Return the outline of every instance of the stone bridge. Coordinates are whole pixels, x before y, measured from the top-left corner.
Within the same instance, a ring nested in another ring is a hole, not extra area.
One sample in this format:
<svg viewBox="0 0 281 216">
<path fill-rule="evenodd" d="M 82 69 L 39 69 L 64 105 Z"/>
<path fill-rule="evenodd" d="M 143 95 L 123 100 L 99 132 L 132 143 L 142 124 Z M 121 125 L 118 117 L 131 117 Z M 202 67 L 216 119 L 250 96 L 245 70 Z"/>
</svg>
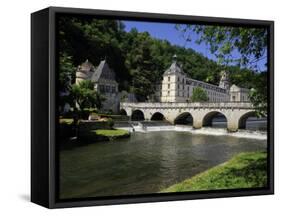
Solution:
<svg viewBox="0 0 281 216">
<path fill-rule="evenodd" d="M 227 124 L 227 129 L 232 132 L 234 132 L 241 128 L 245 128 L 247 118 L 251 116 L 255 116 L 255 112 L 251 103 L 247 102 L 232 102 L 210 103 L 156 103 L 145 102 L 143 103 L 134 103 L 124 102 L 120 104 L 120 113 L 130 116 L 132 120 L 166 120 L 173 124 L 177 124 L 177 121 L 183 118 L 190 118 L 192 124 L 194 128 L 200 128 L 204 126 L 208 126 L 212 125 L 212 119 L 219 114 L 225 117 Z"/>
</svg>

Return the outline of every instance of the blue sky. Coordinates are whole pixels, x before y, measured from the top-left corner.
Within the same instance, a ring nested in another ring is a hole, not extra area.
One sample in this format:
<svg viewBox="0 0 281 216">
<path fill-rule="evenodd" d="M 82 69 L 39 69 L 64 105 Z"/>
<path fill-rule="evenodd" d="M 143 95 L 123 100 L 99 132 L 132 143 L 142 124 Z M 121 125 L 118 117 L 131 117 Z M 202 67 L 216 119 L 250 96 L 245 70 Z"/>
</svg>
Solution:
<svg viewBox="0 0 281 216">
<path fill-rule="evenodd" d="M 171 44 L 193 49 L 210 58 L 214 59 L 214 58 L 209 51 L 206 45 L 205 44 L 201 44 L 199 45 L 193 42 L 186 42 L 186 41 L 183 36 L 179 31 L 175 29 L 175 24 L 169 23 L 164 23 L 146 22 L 128 21 L 124 21 L 126 31 L 130 31 L 132 28 L 136 28 L 139 32 L 145 32 L 145 31 L 149 32 L 151 36 L 155 38 L 164 39 L 168 40 Z M 196 34 L 192 35 L 192 39 L 196 39 Z"/>
<path fill-rule="evenodd" d="M 152 37 L 160 39 L 164 39 L 168 40 L 171 44 L 176 45 L 178 45 L 187 48 L 191 48 L 207 57 L 207 58 L 211 59 L 216 60 L 216 58 L 209 50 L 208 46 L 204 43 L 198 44 L 194 42 L 196 40 L 197 36 L 195 33 L 191 33 L 190 38 L 191 36 L 192 41 L 188 42 L 184 39 L 183 35 L 175 28 L 175 24 L 171 23 L 165 23 L 149 22 L 127 21 L 122 21 L 125 25 L 125 31 L 129 32 L 132 28 L 136 28 L 139 32 L 148 32 Z M 266 59 L 258 63 L 261 70 L 265 69 L 264 65 L 266 61 Z M 235 52 L 231 54 L 235 57 L 239 57 L 239 52 Z"/>
</svg>

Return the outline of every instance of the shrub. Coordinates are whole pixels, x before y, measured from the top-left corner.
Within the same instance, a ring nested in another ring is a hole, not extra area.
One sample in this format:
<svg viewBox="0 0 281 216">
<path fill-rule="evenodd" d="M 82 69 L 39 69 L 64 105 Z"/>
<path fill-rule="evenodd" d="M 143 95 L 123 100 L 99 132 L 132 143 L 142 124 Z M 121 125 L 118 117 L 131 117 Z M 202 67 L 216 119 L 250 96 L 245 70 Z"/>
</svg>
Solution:
<svg viewBox="0 0 281 216">
<path fill-rule="evenodd" d="M 191 97 L 191 101 L 194 102 L 206 102 L 208 101 L 208 97 L 207 93 L 204 89 L 200 87 L 197 87 L 193 89 L 193 92 Z"/>
<path fill-rule="evenodd" d="M 110 117 L 107 121 L 108 123 L 110 128 L 113 128 L 114 124 L 114 122 Z"/>
</svg>

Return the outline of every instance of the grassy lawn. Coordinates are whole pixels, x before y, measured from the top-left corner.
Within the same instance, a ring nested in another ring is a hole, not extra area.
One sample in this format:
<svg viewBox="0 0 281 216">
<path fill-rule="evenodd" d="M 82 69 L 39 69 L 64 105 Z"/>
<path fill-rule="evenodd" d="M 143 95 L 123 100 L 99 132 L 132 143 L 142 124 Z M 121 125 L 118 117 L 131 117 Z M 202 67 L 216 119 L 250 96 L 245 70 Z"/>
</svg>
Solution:
<svg viewBox="0 0 281 216">
<path fill-rule="evenodd" d="M 73 119 L 71 118 L 60 118 L 59 121 L 59 123 L 62 123 L 60 124 L 64 123 L 69 125 L 73 123 Z"/>
<path fill-rule="evenodd" d="M 209 190 L 224 189 L 247 188 L 264 187 L 267 183 L 267 154 L 263 152 L 254 152 L 250 153 L 241 153 L 235 156 L 228 161 L 220 165 L 214 167 L 180 183 L 173 185 L 166 189 L 160 192 L 175 192 L 192 191 Z"/>
<path fill-rule="evenodd" d="M 94 130 L 94 131 L 96 134 L 97 135 L 111 137 L 116 136 L 120 136 L 129 135 L 129 132 L 125 130 L 119 129 L 114 129 L 110 130 L 106 129 L 97 129 L 99 130 Z"/>
</svg>

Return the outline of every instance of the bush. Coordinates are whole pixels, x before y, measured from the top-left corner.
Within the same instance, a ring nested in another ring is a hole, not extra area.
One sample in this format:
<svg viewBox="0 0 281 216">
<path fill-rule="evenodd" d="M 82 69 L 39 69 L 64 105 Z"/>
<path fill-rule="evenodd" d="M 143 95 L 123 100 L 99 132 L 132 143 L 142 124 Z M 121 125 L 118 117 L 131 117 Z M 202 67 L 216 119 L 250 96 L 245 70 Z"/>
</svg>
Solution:
<svg viewBox="0 0 281 216">
<path fill-rule="evenodd" d="M 193 89 L 193 92 L 191 97 L 191 101 L 194 102 L 206 102 L 208 101 L 208 97 L 207 93 L 204 89 L 200 87 L 197 87 Z"/>
<path fill-rule="evenodd" d="M 79 113 L 80 118 L 84 120 L 88 120 L 90 113 L 91 112 L 87 110 L 84 110 L 79 112 L 80 114 Z"/>
<path fill-rule="evenodd" d="M 114 124 L 114 122 L 110 117 L 107 121 L 108 123 L 110 128 L 113 128 Z"/>
</svg>

